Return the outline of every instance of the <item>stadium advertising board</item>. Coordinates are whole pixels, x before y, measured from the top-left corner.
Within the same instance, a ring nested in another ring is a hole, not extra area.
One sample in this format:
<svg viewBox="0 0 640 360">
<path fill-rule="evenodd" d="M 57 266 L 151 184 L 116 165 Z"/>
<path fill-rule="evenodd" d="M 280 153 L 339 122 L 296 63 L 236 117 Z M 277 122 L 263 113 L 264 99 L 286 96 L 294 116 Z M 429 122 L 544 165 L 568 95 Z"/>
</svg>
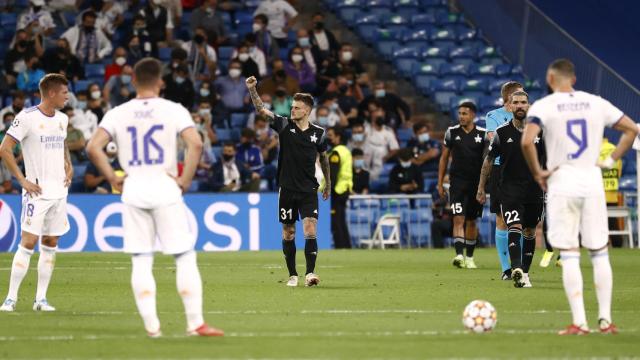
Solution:
<svg viewBox="0 0 640 360">
<path fill-rule="evenodd" d="M 240 194 L 190 194 L 185 196 L 191 227 L 196 233 L 196 251 L 280 250 L 282 238 L 281 227 L 277 217 L 278 193 L 242 193 Z M 123 242 L 122 212 L 123 206 L 118 195 L 101 195 L 80 194 L 68 196 L 68 214 L 71 230 L 60 239 L 59 252 L 110 252 L 121 251 Z M 20 241 L 20 225 L 21 197 L 17 195 L 2 195 L 0 199 L 0 252 L 15 251 Z M 330 219 L 330 203 L 319 200 L 320 221 L 318 229 L 318 246 L 322 249 L 331 248 Z M 298 223 L 297 236 L 302 242 L 302 226 Z"/>
</svg>

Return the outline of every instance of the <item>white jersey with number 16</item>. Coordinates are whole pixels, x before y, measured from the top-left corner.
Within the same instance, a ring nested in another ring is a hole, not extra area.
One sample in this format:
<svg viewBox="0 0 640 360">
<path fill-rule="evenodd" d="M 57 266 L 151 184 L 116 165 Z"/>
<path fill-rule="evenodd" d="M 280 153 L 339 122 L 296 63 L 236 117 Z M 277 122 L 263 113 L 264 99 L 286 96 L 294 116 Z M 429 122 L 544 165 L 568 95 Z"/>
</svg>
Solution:
<svg viewBox="0 0 640 360">
<path fill-rule="evenodd" d="M 528 111 L 528 121 L 540 125 L 544 131 L 547 159 L 547 168 L 555 171 L 549 179 L 548 183 L 549 193 L 561 195 L 583 197 L 599 195 L 603 190 L 601 172 L 597 164 L 605 126 L 612 126 L 623 117 L 623 112 L 601 97 L 580 91 L 568 93 L 560 92 L 549 95 L 534 103 Z"/>
<path fill-rule="evenodd" d="M 107 112 L 99 126 L 108 132 L 118 147 L 118 159 L 127 176 L 125 180 L 122 197 L 124 203 L 140 208 L 149 209 L 178 202 L 182 196 L 181 190 L 173 178 L 177 175 L 177 136 L 184 130 L 194 125 L 189 112 L 181 105 L 162 98 L 145 98 L 131 100 Z"/>
</svg>

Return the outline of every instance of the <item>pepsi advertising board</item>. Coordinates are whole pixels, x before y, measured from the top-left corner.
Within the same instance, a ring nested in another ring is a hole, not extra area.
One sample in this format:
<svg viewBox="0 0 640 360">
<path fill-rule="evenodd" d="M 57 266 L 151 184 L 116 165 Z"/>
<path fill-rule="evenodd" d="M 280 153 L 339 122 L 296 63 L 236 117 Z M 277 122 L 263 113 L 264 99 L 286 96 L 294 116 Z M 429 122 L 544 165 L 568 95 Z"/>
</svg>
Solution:
<svg viewBox="0 0 640 360">
<path fill-rule="evenodd" d="M 237 194 L 186 194 L 185 198 L 191 228 L 196 230 L 196 251 L 281 250 L 282 234 L 281 225 L 278 221 L 278 193 L 239 193 Z M 123 246 L 123 237 L 122 216 L 123 206 L 118 195 L 104 195 L 78 194 L 69 196 L 67 200 L 67 211 L 71 230 L 61 237 L 58 244 L 60 252 L 114 252 L 121 251 Z M 0 252 L 15 252 L 20 241 L 21 196 L 17 195 L 1 195 L 0 200 Z M 322 249 L 331 249 L 330 218 L 330 202 L 319 199 L 318 247 Z M 302 241 L 302 226 L 298 221 L 297 230 L 297 238 Z"/>
</svg>

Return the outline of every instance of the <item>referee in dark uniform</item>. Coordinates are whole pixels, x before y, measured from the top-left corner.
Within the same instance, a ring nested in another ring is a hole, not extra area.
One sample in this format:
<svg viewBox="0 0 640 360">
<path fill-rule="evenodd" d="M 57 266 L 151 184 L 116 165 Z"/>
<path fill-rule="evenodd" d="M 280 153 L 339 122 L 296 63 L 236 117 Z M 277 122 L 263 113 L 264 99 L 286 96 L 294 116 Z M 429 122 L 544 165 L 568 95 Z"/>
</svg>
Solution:
<svg viewBox="0 0 640 360">
<path fill-rule="evenodd" d="M 319 185 L 315 177 L 315 160 L 319 158 L 325 181 L 323 192 L 323 199 L 328 200 L 331 189 L 329 163 L 326 152 L 327 143 L 324 129 L 309 122 L 308 118 L 314 104 L 314 99 L 310 94 L 298 93 L 294 94 L 290 118 L 275 115 L 264 107 L 256 88 L 257 84 L 255 77 L 249 77 L 246 82 L 252 101 L 258 113 L 268 119 L 272 128 L 279 133 L 280 148 L 278 158 L 277 178 L 279 186 L 279 220 L 283 225 L 283 250 L 290 277 L 287 286 L 298 286 L 298 278 L 295 259 L 296 252 L 295 237 L 295 222 L 302 217 L 304 231 L 306 267 L 305 286 L 317 286 L 320 280 L 314 272 L 318 249 L 317 240 L 318 198 L 317 193 Z"/>
<path fill-rule="evenodd" d="M 451 153 L 452 159 L 449 171 L 450 183 L 449 197 L 453 218 L 453 233 L 456 255 L 453 260 L 453 265 L 457 267 L 473 269 L 477 268 L 473 256 L 478 234 L 476 219 L 482 215 L 482 206 L 476 201 L 476 193 L 479 181 L 485 145 L 485 129 L 475 125 L 473 121 L 476 115 L 476 106 L 471 102 L 463 102 L 458 107 L 459 125 L 448 128 L 445 134 L 443 150 L 439 165 L 438 182 L 438 191 L 441 198 L 445 196 L 443 182 Z M 463 253 L 466 246 L 466 258 Z"/>
<path fill-rule="evenodd" d="M 509 104 L 513 111 L 514 116 L 512 120 L 497 128 L 483 164 L 477 198 L 479 202 L 484 203 L 485 199 L 484 187 L 492 164 L 498 156 L 502 161 L 496 182 L 500 193 L 500 208 L 503 219 L 508 229 L 508 246 L 513 280 L 516 287 L 532 287 L 528 273 L 534 256 L 536 236 L 536 226 L 541 220 L 543 209 L 543 191 L 533 177 L 524 158 L 520 144 L 525 120 L 529 106 L 528 95 L 525 91 L 517 91 L 510 95 Z M 536 139 L 535 144 L 541 164 L 545 166 L 546 160 L 544 142 L 541 136 Z M 520 241 L 521 236 L 524 239 L 521 252 Z"/>
</svg>

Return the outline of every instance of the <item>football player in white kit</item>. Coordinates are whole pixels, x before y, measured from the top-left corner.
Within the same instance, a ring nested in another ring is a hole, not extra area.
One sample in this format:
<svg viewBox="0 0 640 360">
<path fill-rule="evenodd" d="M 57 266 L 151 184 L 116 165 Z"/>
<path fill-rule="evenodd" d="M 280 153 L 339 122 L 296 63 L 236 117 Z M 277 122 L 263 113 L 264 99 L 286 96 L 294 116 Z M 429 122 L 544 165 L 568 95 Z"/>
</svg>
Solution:
<svg viewBox="0 0 640 360">
<path fill-rule="evenodd" d="M 68 117 L 57 109 L 62 108 L 68 99 L 68 83 L 65 77 L 59 74 L 48 74 L 38 83 L 42 101 L 39 105 L 23 110 L 16 116 L 0 147 L 0 153 L 4 162 L 22 187 L 21 242 L 13 259 L 8 295 L 0 308 L 0 311 L 14 311 L 18 297 L 18 289 L 28 270 L 31 256 L 40 237 L 42 238 L 38 263 L 38 284 L 33 310 L 38 311 L 55 311 L 54 307 L 48 304 L 46 294 L 51 279 L 55 261 L 58 239 L 69 230 L 66 207 L 66 200 L 69 186 L 73 176 L 73 169 L 66 141 Z M 22 144 L 26 174 L 26 178 L 22 173 L 13 154 L 13 148 L 18 143 Z"/>
<path fill-rule="evenodd" d="M 158 60 L 146 57 L 135 64 L 133 83 L 137 93 L 137 97 L 107 112 L 87 147 L 89 157 L 111 184 L 113 189 L 121 190 L 123 203 L 124 251 L 132 255 L 132 271 L 131 282 L 136 303 L 149 337 L 161 337 L 160 324 L 156 308 L 156 284 L 152 273 L 154 245 L 157 237 L 162 252 L 175 256 L 176 266 L 177 288 L 186 312 L 188 334 L 198 336 L 222 336 L 223 332 L 206 324 L 203 318 L 202 301 L 202 283 L 196 260 L 195 245 L 195 234 L 190 228 L 182 193 L 189 188 L 201 155 L 202 142 L 188 111 L 181 105 L 159 97 L 162 84 L 161 74 L 162 66 Z M 127 177 L 117 177 L 103 150 L 110 140 L 118 145 L 118 159 Z M 181 176 L 177 176 L 177 139 L 179 135 L 187 145 L 184 170 Z"/>
<path fill-rule="evenodd" d="M 605 196 L 600 168 L 611 168 L 631 146 L 638 131 L 633 121 L 608 101 L 595 95 L 573 89 L 576 79 L 574 66 L 569 60 L 559 59 L 549 65 L 546 77 L 553 93 L 534 103 L 530 108 L 522 140 L 523 154 L 534 177 L 543 189 L 548 191 L 547 216 L 549 227 L 548 234 L 551 245 L 561 251 L 563 263 L 563 283 L 572 313 L 573 323 L 558 334 L 563 335 L 580 335 L 589 333 L 583 301 L 583 282 L 580 267 L 580 243 L 589 250 L 593 267 L 595 287 L 599 308 L 599 328 L 602 333 L 614 334 L 618 331 L 611 318 L 612 273 L 608 252 L 608 228 Z M 605 126 L 611 127 L 623 133 L 615 150 L 610 157 L 599 163 L 598 159 Z M 538 162 L 534 141 L 542 128 L 544 132 L 548 171 L 542 170 Z"/>
</svg>

